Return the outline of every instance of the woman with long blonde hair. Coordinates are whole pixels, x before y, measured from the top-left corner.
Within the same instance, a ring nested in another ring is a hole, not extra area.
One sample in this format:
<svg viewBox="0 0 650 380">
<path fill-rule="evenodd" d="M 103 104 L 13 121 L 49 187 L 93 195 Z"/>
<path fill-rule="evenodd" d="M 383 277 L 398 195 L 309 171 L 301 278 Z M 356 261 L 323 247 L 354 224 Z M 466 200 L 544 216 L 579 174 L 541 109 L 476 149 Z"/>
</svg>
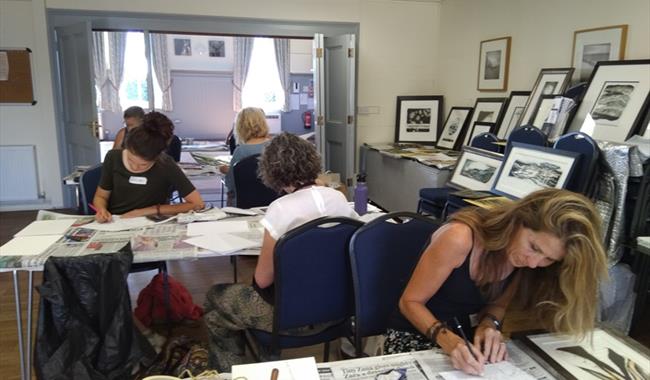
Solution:
<svg viewBox="0 0 650 380">
<path fill-rule="evenodd" d="M 549 329 L 582 337 L 593 328 L 596 316 L 598 283 L 607 275 L 606 257 L 601 243 L 600 218 L 591 201 L 581 195 L 564 190 L 546 189 L 532 193 L 519 201 L 508 201 L 491 209 L 466 208 L 451 216 L 449 222 L 436 231 L 421 258 L 399 302 L 400 315 L 393 319 L 385 344 L 385 354 L 427 348 L 435 343 L 450 356 L 453 366 L 471 374 L 481 374 L 485 361 L 496 362 L 506 359 L 507 353 L 500 331 L 503 318 L 508 304 L 515 295 L 532 308 L 542 324 Z M 452 322 L 458 319 L 466 336 L 473 337 L 473 345 L 467 346 Z"/>
</svg>

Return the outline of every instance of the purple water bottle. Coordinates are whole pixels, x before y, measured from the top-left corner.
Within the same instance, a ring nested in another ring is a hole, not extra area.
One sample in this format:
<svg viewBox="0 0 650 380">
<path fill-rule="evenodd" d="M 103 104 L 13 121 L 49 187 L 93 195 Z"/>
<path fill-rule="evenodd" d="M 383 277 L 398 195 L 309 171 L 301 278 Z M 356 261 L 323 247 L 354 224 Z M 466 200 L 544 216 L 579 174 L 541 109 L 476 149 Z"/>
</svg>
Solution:
<svg viewBox="0 0 650 380">
<path fill-rule="evenodd" d="M 367 211 L 368 195 L 368 188 L 366 184 L 366 177 L 364 173 L 360 173 L 357 178 L 357 181 L 354 193 L 354 208 L 356 212 L 360 215 L 364 215 Z"/>
</svg>

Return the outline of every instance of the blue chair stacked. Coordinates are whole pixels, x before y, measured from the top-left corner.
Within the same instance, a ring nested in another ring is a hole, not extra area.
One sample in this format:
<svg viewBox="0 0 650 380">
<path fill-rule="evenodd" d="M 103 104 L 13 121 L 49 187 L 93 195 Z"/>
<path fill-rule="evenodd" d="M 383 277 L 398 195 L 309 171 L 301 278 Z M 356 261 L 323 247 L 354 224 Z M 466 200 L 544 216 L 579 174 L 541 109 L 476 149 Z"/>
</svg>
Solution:
<svg viewBox="0 0 650 380">
<path fill-rule="evenodd" d="M 554 145 L 554 149 L 556 149 L 580 153 L 578 161 L 574 170 L 572 178 L 567 187 L 567 189 L 590 196 L 589 192 L 593 189 L 594 182 L 596 178 L 595 173 L 598 159 L 600 155 L 600 150 L 596 142 L 589 136 L 581 132 L 572 132 L 558 138 Z"/>
<path fill-rule="evenodd" d="M 399 299 L 410 277 L 412 272 L 433 232 L 439 227 L 439 223 L 433 219 L 409 212 L 393 212 L 376 219 L 357 230 L 350 241 L 350 257 L 355 299 L 355 345 L 357 358 L 362 354 L 361 338 L 386 332 L 391 314 L 396 311 Z M 396 223 L 391 220 L 402 220 L 404 223 Z"/>
<path fill-rule="evenodd" d="M 540 146 L 547 146 L 547 136 L 539 128 L 532 126 L 528 125 L 524 125 L 516 128 L 513 130 L 508 138 L 506 146 L 506 153 L 508 152 L 513 142 L 517 142 Z"/>
<path fill-rule="evenodd" d="M 348 248 L 353 233 L 363 224 L 359 221 L 342 217 L 324 217 L 307 223 L 288 232 L 277 241 L 274 251 L 274 311 L 272 332 L 253 329 L 247 330 L 258 345 L 262 345 L 273 358 L 278 358 L 282 349 L 306 346 L 325 343 L 324 360 L 327 361 L 329 356 L 329 341 L 351 335 L 350 321 L 354 308 L 354 300 Z M 282 333 L 295 328 L 326 323 L 331 325 L 323 330 L 310 335 L 290 335 Z"/>
<path fill-rule="evenodd" d="M 471 142 L 471 146 L 474 147 L 485 150 L 499 153 L 500 149 L 499 145 L 496 144 L 499 140 L 495 134 L 489 132 L 485 132 L 478 135 L 473 138 Z"/>
</svg>

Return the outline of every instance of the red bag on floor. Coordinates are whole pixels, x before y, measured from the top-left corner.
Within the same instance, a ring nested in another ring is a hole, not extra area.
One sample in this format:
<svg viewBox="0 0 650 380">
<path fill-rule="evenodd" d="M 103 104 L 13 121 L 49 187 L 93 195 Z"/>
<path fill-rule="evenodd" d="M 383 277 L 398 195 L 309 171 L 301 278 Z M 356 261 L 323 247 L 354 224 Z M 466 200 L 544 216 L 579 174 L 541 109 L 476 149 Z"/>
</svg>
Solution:
<svg viewBox="0 0 650 380">
<path fill-rule="evenodd" d="M 140 293 L 137 300 L 137 305 L 134 314 L 143 325 L 149 327 L 153 321 L 162 321 L 167 320 L 176 322 L 185 319 L 197 320 L 202 316 L 203 312 L 202 308 L 194 304 L 191 296 L 185 287 L 171 276 L 167 274 L 169 291 L 169 310 L 168 315 L 165 304 L 165 294 L 163 284 L 163 274 L 156 274 L 151 281 Z"/>
</svg>

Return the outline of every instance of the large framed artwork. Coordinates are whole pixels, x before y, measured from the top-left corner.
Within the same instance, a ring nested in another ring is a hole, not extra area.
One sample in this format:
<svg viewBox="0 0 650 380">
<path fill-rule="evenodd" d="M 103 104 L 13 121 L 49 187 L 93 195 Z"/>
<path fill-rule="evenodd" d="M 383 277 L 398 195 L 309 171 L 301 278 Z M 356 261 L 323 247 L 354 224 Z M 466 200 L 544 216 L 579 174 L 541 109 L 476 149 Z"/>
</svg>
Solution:
<svg viewBox="0 0 650 380">
<path fill-rule="evenodd" d="M 541 96 L 544 95 L 562 95 L 570 82 L 574 68 L 543 68 L 540 72 L 536 81 L 531 91 L 531 93 L 521 117 L 518 122 L 518 126 L 526 125 L 532 122 L 532 117 Z"/>
<path fill-rule="evenodd" d="M 438 128 L 441 123 L 441 112 L 443 104 L 443 96 L 435 96 L 397 96 L 397 103 L 395 141 L 397 143 L 407 143 L 436 144 L 438 133 Z"/>
<path fill-rule="evenodd" d="M 459 146 L 460 138 L 459 138 L 468 127 L 473 108 L 471 107 L 452 107 L 444 124 L 443 129 L 436 146 L 439 148 L 449 149 L 453 150 Z"/>
<path fill-rule="evenodd" d="M 508 82 L 509 61 L 510 55 L 511 37 L 503 37 L 489 40 L 481 41 L 480 45 L 479 64 L 478 70 L 477 89 L 480 91 L 506 91 Z"/>
<path fill-rule="evenodd" d="M 576 380 L 601 380 L 605 379 L 618 380 L 643 380 L 650 379 L 650 353 L 647 348 L 627 337 L 621 335 L 611 330 L 596 328 L 591 335 L 580 341 L 570 336 L 553 333 L 530 333 L 518 338 L 538 355 L 564 378 Z"/>
<path fill-rule="evenodd" d="M 644 117 L 643 110 L 647 109 L 650 98 L 650 60 L 631 60 L 629 61 L 610 61 L 597 63 L 582 101 L 571 124 L 570 130 L 583 132 L 596 139 L 623 142 L 639 129 Z"/>
<path fill-rule="evenodd" d="M 574 166 L 580 153 L 565 151 L 534 145 L 513 142 L 502 164 L 491 192 L 514 199 L 520 199 L 532 192 L 546 188 L 564 188 L 571 178 Z"/>
<path fill-rule="evenodd" d="M 573 82 L 584 82 L 588 81 L 596 64 L 601 61 L 624 60 L 628 25 L 615 25 L 611 26 L 580 30 L 574 32 L 573 44 L 572 65 L 575 69 L 573 77 Z"/>
<path fill-rule="evenodd" d="M 460 189 L 467 189 L 477 191 L 489 191 L 492 187 L 503 158 L 502 155 L 484 150 L 465 146 L 462 151 L 457 163 L 448 183 L 448 186 Z"/>
<path fill-rule="evenodd" d="M 472 126 L 477 122 L 493 123 L 498 126 L 503 116 L 503 112 L 507 98 L 500 98 L 477 98 L 469 125 Z M 463 145 L 469 145 L 471 131 L 467 131 L 467 132 L 463 141 Z M 495 130 L 493 133 L 497 133 Z"/>
<path fill-rule="evenodd" d="M 530 95 L 530 91 L 511 91 L 504 114 L 500 126 L 498 126 L 498 131 L 497 136 L 499 139 L 506 140 L 512 131 L 516 127 L 525 107 L 527 101 Z"/>
</svg>

